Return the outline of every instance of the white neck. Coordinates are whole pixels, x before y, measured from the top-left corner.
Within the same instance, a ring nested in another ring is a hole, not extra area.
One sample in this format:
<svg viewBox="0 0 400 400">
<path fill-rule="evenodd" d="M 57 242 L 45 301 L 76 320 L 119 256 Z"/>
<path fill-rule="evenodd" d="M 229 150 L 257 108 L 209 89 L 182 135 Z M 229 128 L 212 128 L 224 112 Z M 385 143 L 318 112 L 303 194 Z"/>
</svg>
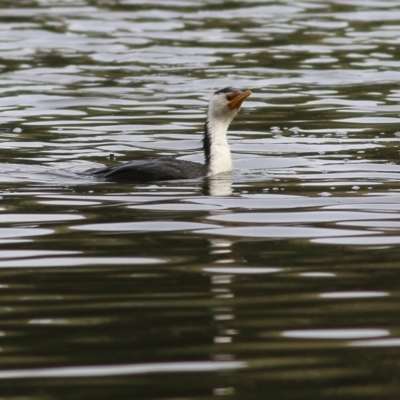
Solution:
<svg viewBox="0 0 400 400">
<path fill-rule="evenodd" d="M 206 159 L 206 163 L 208 171 L 207 175 L 211 175 L 231 171 L 233 168 L 231 154 L 226 135 L 227 135 L 227 131 L 232 118 L 214 118 L 209 116 L 205 125 L 204 148 Z"/>
</svg>

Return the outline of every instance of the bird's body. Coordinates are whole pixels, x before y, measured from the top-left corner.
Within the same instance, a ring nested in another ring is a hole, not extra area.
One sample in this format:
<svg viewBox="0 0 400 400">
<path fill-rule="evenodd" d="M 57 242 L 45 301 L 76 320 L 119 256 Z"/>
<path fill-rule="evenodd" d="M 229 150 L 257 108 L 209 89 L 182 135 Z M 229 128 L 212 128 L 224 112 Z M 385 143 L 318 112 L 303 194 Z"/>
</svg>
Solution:
<svg viewBox="0 0 400 400">
<path fill-rule="evenodd" d="M 240 109 L 242 102 L 251 95 L 251 91 L 242 92 L 234 88 L 228 87 L 215 92 L 210 101 L 203 140 L 203 148 L 205 156 L 205 164 L 198 163 L 176 159 L 171 157 L 159 158 L 153 158 L 128 162 L 98 169 L 92 169 L 86 172 L 98 179 L 107 181 L 142 182 L 187 179 L 192 179 L 230 171 L 232 170 L 232 162 L 231 155 L 226 135 L 229 125 Z"/>
<path fill-rule="evenodd" d="M 207 170 L 206 165 L 188 161 L 180 160 L 170 157 L 154 158 L 138 160 L 89 171 L 95 177 L 109 181 L 142 182 L 186 179 L 192 179 L 202 177 L 207 175 Z"/>
</svg>

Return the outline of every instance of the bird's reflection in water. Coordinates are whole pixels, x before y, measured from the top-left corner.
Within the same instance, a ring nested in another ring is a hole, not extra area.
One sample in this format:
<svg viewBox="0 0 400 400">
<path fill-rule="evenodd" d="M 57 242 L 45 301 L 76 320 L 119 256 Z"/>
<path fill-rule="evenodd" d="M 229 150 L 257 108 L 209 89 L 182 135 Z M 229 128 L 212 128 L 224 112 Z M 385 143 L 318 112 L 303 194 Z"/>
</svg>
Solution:
<svg viewBox="0 0 400 400">
<path fill-rule="evenodd" d="M 214 346 L 211 356 L 214 361 L 237 361 L 236 355 L 232 350 L 235 337 L 240 333 L 237 329 L 234 301 L 235 296 L 232 287 L 234 276 L 230 271 L 230 266 L 235 265 L 236 261 L 232 253 L 232 248 L 233 242 L 227 239 L 210 239 L 210 255 L 214 256 L 214 260 L 208 267 L 204 268 L 204 272 L 210 274 L 210 291 L 215 305 L 211 308 L 213 323 L 215 330 L 213 338 Z M 214 395 L 231 394 L 235 394 L 235 388 L 230 380 L 221 375 L 217 385 L 214 389 Z"/>
<path fill-rule="evenodd" d="M 206 177 L 204 181 L 203 190 L 203 195 L 220 196 L 228 196 L 232 194 L 232 172 L 222 173 L 217 175 Z"/>
</svg>

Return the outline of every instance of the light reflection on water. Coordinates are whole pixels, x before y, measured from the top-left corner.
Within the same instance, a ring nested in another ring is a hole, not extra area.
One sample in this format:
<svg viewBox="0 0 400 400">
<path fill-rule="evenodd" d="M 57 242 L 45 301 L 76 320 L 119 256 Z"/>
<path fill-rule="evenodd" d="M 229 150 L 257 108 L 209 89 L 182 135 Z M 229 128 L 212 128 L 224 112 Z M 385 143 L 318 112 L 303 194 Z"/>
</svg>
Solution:
<svg viewBox="0 0 400 400">
<path fill-rule="evenodd" d="M 0 13 L 0 124 L 0 378 L 4 397 L 38 399 L 79 397 L 100 399 L 131 398 L 208 398 L 220 396 L 237 399 L 289 398 L 294 399 L 395 399 L 399 398 L 398 253 L 400 241 L 399 201 L 399 74 L 398 38 L 400 7 L 393 1 L 232 1 L 151 1 L 140 4 L 133 0 L 113 2 L 28 0 L 22 4 L 6 1 Z M 201 138 L 207 102 L 213 90 L 230 85 L 254 91 L 231 127 L 229 135 L 235 169 L 232 174 L 207 179 L 135 185 L 95 182 L 79 172 L 110 163 L 110 152 L 117 161 L 167 155 L 202 163 Z"/>
</svg>

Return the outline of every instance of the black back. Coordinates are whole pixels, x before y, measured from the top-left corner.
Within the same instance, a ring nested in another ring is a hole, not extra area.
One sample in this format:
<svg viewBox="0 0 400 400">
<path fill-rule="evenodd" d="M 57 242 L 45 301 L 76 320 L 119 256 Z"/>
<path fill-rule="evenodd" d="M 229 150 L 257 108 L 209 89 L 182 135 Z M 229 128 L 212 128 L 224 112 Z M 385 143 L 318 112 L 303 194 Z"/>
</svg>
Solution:
<svg viewBox="0 0 400 400">
<path fill-rule="evenodd" d="M 86 172 L 100 180 L 120 182 L 145 182 L 171 180 L 192 179 L 202 177 L 207 174 L 207 170 L 206 166 L 201 164 L 183 160 L 177 160 L 173 158 L 164 157 L 159 159 L 153 159 L 139 160 L 115 165 L 108 167 L 97 169 L 93 169 Z"/>
</svg>

